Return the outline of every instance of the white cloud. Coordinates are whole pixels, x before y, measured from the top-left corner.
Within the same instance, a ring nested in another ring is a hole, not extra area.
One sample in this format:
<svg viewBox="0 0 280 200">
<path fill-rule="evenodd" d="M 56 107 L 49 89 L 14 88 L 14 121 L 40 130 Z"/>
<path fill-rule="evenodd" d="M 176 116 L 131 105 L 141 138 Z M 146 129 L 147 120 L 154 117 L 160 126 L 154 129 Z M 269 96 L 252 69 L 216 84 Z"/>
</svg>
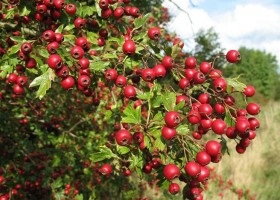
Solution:
<svg viewBox="0 0 280 200">
<path fill-rule="evenodd" d="M 174 2 L 188 13 L 192 21 L 192 25 L 187 14 L 181 11 L 175 6 L 167 0 L 164 5 L 168 7 L 171 14 L 174 18 L 169 25 L 170 30 L 175 31 L 182 39 L 186 39 L 187 43 L 194 44 L 194 43 L 190 41 L 193 37 L 193 31 L 196 32 L 201 28 L 206 29 L 213 27 L 219 35 L 221 44 L 227 49 L 236 49 L 242 46 L 263 50 L 277 56 L 279 64 L 280 62 L 280 12 L 274 7 L 267 5 L 247 3 L 239 4 L 235 5 L 231 10 L 227 10 L 219 9 L 215 12 L 210 13 L 198 7 L 192 7 L 188 1 L 184 0 L 174 0 Z M 197 0 L 192 2 L 196 4 L 203 4 L 203 0 Z"/>
</svg>

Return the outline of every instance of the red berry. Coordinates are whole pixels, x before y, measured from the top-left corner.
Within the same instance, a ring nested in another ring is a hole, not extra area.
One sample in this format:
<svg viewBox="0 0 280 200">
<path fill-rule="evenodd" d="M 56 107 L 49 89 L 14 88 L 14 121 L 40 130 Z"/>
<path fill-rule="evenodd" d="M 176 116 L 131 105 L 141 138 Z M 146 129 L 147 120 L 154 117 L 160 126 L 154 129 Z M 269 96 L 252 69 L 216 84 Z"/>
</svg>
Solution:
<svg viewBox="0 0 280 200">
<path fill-rule="evenodd" d="M 199 67 L 200 70 L 203 74 L 207 74 L 211 71 L 212 67 L 210 63 L 206 62 L 202 62 L 200 65 L 200 69 Z"/>
<path fill-rule="evenodd" d="M 235 63 L 241 60 L 241 56 L 239 52 L 236 50 L 229 50 L 226 55 L 226 60 L 231 63 Z"/>
<path fill-rule="evenodd" d="M 174 65 L 174 61 L 172 57 L 170 56 L 164 56 L 161 63 L 167 70 L 172 69 Z"/>
<path fill-rule="evenodd" d="M 126 40 L 124 43 L 122 48 L 124 53 L 128 55 L 132 55 L 134 54 L 136 50 L 136 46 L 134 42 L 135 41 L 130 40 Z"/>
<path fill-rule="evenodd" d="M 148 37 L 152 40 L 158 40 L 160 38 L 161 34 L 160 29 L 157 27 L 151 27 L 153 28 L 149 28 L 148 33 Z"/>
<path fill-rule="evenodd" d="M 62 57 L 61 59 L 60 55 L 56 54 L 51 54 L 53 55 L 50 55 L 47 61 L 48 66 L 53 69 L 55 70 L 61 67 L 62 67 L 63 62 L 62 61 Z"/>
<path fill-rule="evenodd" d="M 168 140 L 172 140 L 177 134 L 177 133 L 176 129 L 167 127 L 168 126 L 164 126 L 161 131 L 161 134 L 164 139 Z"/>
<path fill-rule="evenodd" d="M 216 156 L 221 153 L 221 149 L 222 147 L 220 143 L 214 140 L 211 140 L 207 142 L 205 146 L 205 151 L 211 156 Z"/>
<path fill-rule="evenodd" d="M 213 82 L 213 86 L 215 91 L 219 93 L 222 92 L 226 92 L 227 87 L 227 83 L 225 79 L 220 77 L 221 78 L 216 78 Z"/>
<path fill-rule="evenodd" d="M 184 168 L 187 174 L 192 177 L 198 177 L 201 171 L 201 166 L 197 163 L 193 161 L 191 161 L 187 163 L 186 164 Z"/>
<path fill-rule="evenodd" d="M 211 161 L 211 156 L 205 151 L 201 151 L 197 153 L 196 158 L 196 162 L 200 164 L 202 166 L 208 165 Z"/>
<path fill-rule="evenodd" d="M 102 174 L 107 176 L 111 174 L 112 172 L 112 166 L 109 164 L 104 164 L 99 168 L 99 172 Z"/>
<path fill-rule="evenodd" d="M 124 87 L 123 92 L 123 93 L 126 98 L 133 99 L 136 97 L 136 91 L 135 87 L 131 85 L 128 85 Z"/>
<path fill-rule="evenodd" d="M 225 133 L 227 128 L 227 125 L 224 120 L 220 119 L 217 119 L 213 121 L 211 127 L 214 133 L 215 132 L 217 134 L 221 135 Z"/>
<path fill-rule="evenodd" d="M 166 113 L 164 119 L 167 126 L 167 127 L 172 128 L 176 127 L 181 121 L 181 118 L 179 113 L 175 111 L 170 111 Z"/>
<path fill-rule="evenodd" d="M 73 77 L 72 76 L 68 76 L 64 78 L 61 80 L 61 85 L 64 90 L 68 90 L 73 88 L 75 85 L 75 81 Z"/>
<path fill-rule="evenodd" d="M 196 66 L 197 62 L 195 57 L 187 57 L 185 60 L 185 68 L 188 69 L 194 69 Z"/>
<path fill-rule="evenodd" d="M 246 97 L 250 97 L 254 96 L 255 92 L 255 88 L 253 86 L 249 85 L 247 85 L 243 92 Z"/>
<path fill-rule="evenodd" d="M 67 4 L 65 7 L 65 10 L 67 14 L 71 15 L 75 15 L 76 13 L 76 9 L 77 11 L 76 5 L 69 3 L 71 4 Z"/>
<path fill-rule="evenodd" d="M 178 193 L 180 190 L 180 186 L 176 183 L 171 183 L 169 186 L 168 190 L 170 193 L 170 194 L 174 195 Z"/>
<path fill-rule="evenodd" d="M 164 167 L 163 172 L 164 177 L 168 180 L 172 180 L 175 179 L 175 178 L 180 176 L 181 173 L 179 167 L 177 165 L 173 164 L 168 164 Z"/>
<path fill-rule="evenodd" d="M 120 129 L 122 130 L 117 131 L 115 135 L 116 143 L 117 141 L 118 145 L 125 146 L 130 144 L 132 140 L 133 137 L 129 131 L 125 129 Z"/>
<path fill-rule="evenodd" d="M 260 111 L 260 106 L 258 104 L 254 103 L 250 102 L 252 103 L 248 103 L 248 105 L 246 107 L 247 112 L 251 115 L 257 115 Z"/>
</svg>

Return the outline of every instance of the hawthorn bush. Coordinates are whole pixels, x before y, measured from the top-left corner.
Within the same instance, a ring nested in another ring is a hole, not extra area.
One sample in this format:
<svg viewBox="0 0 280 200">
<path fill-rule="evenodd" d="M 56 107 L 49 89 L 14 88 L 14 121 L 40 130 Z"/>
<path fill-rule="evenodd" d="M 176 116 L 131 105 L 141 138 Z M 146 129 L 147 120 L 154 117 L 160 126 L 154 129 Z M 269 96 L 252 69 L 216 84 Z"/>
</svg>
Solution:
<svg viewBox="0 0 280 200">
<path fill-rule="evenodd" d="M 197 62 L 196 58 L 181 51 L 184 43 L 166 30 L 164 25 L 169 20 L 167 8 L 154 7 L 150 13 L 143 13 L 128 0 L 73 1 L 53 0 L 8 0 L 1 3 L 0 25 L 1 81 L 0 101 L 1 105 L 0 134 L 0 199 L 143 199 L 143 187 L 131 184 L 131 179 L 147 180 L 154 183 L 164 191 L 166 195 L 180 195 L 185 199 L 203 199 L 203 189 L 210 175 L 208 164 L 220 162 L 223 154 L 228 151 L 226 142 L 233 139 L 236 143 L 236 151 L 242 155 L 255 137 L 259 122 L 256 117 L 260 110 L 259 104 L 251 102 L 247 104 L 246 100 L 255 94 L 254 86 L 244 84 L 235 79 L 224 78 L 220 70 L 215 69 L 215 60 L 222 59 L 234 64 L 242 58 L 237 50 L 231 50 L 222 55 L 217 55 L 212 62 Z M 235 102 L 236 95 L 246 102 L 246 107 L 240 107 L 239 102 Z"/>
</svg>

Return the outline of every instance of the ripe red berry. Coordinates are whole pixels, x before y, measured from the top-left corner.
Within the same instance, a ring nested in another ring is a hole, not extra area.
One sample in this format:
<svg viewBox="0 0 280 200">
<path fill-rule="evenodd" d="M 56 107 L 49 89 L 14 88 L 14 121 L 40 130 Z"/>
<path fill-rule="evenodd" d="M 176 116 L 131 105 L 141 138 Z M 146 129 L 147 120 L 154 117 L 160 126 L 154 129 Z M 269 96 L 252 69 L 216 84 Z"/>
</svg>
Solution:
<svg viewBox="0 0 280 200">
<path fill-rule="evenodd" d="M 205 82 L 206 78 L 205 76 L 202 72 L 198 71 L 196 72 L 195 72 L 192 79 L 195 84 L 201 84 Z"/>
<path fill-rule="evenodd" d="M 107 176 L 111 174 L 112 172 L 112 166 L 109 164 L 104 164 L 99 168 L 99 172 L 102 174 Z"/>
<path fill-rule="evenodd" d="M 64 90 L 68 90 L 73 88 L 75 85 L 75 80 L 72 76 L 68 76 L 64 78 L 61 80 L 61 85 Z"/>
<path fill-rule="evenodd" d="M 202 62 L 199 67 L 200 71 L 204 74 L 207 74 L 211 71 L 212 67 L 210 63 L 208 62 Z"/>
<path fill-rule="evenodd" d="M 172 140 L 177 134 L 177 133 L 176 129 L 167 127 L 168 126 L 164 126 L 161 131 L 161 134 L 164 139 L 168 140 Z"/>
<path fill-rule="evenodd" d="M 166 113 L 164 119 L 167 126 L 167 127 L 172 128 L 176 127 L 181 121 L 181 118 L 179 113 L 175 111 L 170 111 Z"/>
<path fill-rule="evenodd" d="M 25 86 L 27 83 L 27 77 L 25 76 L 18 76 L 16 81 L 16 85 L 17 84 L 21 86 Z"/>
<path fill-rule="evenodd" d="M 239 52 L 236 50 L 229 50 L 226 55 L 226 60 L 231 63 L 235 63 L 241 60 L 241 56 Z"/>
<path fill-rule="evenodd" d="M 142 70 L 141 71 L 141 76 L 144 81 L 148 82 L 152 82 L 155 78 L 155 73 L 153 69 L 151 68 L 146 68 Z"/>
<path fill-rule="evenodd" d="M 116 132 L 115 136 L 116 142 L 119 144 L 117 145 L 125 146 L 131 144 L 132 139 L 133 137 L 129 131 L 125 129 L 120 129 L 120 130 Z"/>
<path fill-rule="evenodd" d="M 115 81 L 115 85 L 119 87 L 124 87 L 127 83 L 127 78 L 126 77 L 122 75 L 118 75 Z"/>
<path fill-rule="evenodd" d="M 211 161 L 211 156 L 205 151 L 201 151 L 197 153 L 196 158 L 196 162 L 200 164 L 202 166 L 208 165 Z"/>
<path fill-rule="evenodd" d="M 109 5 L 109 1 L 107 0 L 100 0 L 99 3 L 99 7 L 102 9 L 107 9 Z"/>
<path fill-rule="evenodd" d="M 198 177 L 197 176 L 197 181 L 202 182 L 202 183 L 208 180 L 208 179 L 210 175 L 210 169 L 206 166 L 201 166 L 201 171 Z"/>
<path fill-rule="evenodd" d="M 224 120 L 220 119 L 217 119 L 213 121 L 211 127 L 214 133 L 215 132 L 217 134 L 221 135 L 225 133 L 227 128 L 227 125 Z"/>
<path fill-rule="evenodd" d="M 111 69 L 107 69 L 105 72 L 105 76 L 106 80 L 111 81 L 115 81 L 118 76 L 118 71 L 117 73 L 116 69 L 110 68 Z"/>
<path fill-rule="evenodd" d="M 90 62 L 88 61 L 90 60 L 84 57 L 80 59 L 79 58 L 78 64 L 80 69 L 85 69 L 89 68 Z"/>
<path fill-rule="evenodd" d="M 121 18 L 124 14 L 124 8 L 120 7 L 118 7 L 114 10 L 113 14 L 116 19 L 117 19 Z"/>
<path fill-rule="evenodd" d="M 80 29 L 84 28 L 86 24 L 86 20 L 82 18 L 79 17 L 74 20 L 74 24 L 75 28 Z"/>
<path fill-rule="evenodd" d="M 27 42 L 23 42 L 21 46 L 21 51 L 25 54 L 29 54 L 32 50 L 32 44 L 31 44 Z"/>
<path fill-rule="evenodd" d="M 14 83 L 13 89 L 13 93 L 17 95 L 20 95 L 24 94 L 24 89 L 21 85 L 15 84 Z"/>
<path fill-rule="evenodd" d="M 131 99 L 133 100 L 136 96 L 136 90 L 134 86 L 130 85 L 126 85 L 123 90 L 123 93 L 126 98 Z"/>
<path fill-rule="evenodd" d="M 252 103 L 248 103 L 248 105 L 246 107 L 247 112 L 251 115 L 257 115 L 260 111 L 260 106 L 258 104 L 251 102 Z"/>
<path fill-rule="evenodd" d="M 226 92 L 227 87 L 227 83 L 225 79 L 221 77 L 220 78 L 216 78 L 213 82 L 213 86 L 215 91 L 219 93 L 224 92 Z"/>
<path fill-rule="evenodd" d="M 201 166 L 197 163 L 193 161 L 189 161 L 191 162 L 187 162 L 184 168 L 187 174 L 192 177 L 198 177 L 201 171 Z"/>
<path fill-rule="evenodd" d="M 63 65 L 63 66 L 55 71 L 56 75 L 59 77 L 64 78 L 68 76 L 69 75 L 69 71 L 67 66 L 65 65 Z"/>
<path fill-rule="evenodd" d="M 196 124 L 200 123 L 201 119 L 201 116 L 198 111 L 192 110 L 188 113 L 188 114 L 187 118 L 190 123 L 192 124 Z"/>
<path fill-rule="evenodd" d="M 72 3 L 68 4 L 65 6 L 65 10 L 67 14 L 71 15 L 75 15 L 76 13 L 76 11 L 77 9 L 75 4 L 70 4 Z"/>
<path fill-rule="evenodd" d="M 134 54 L 136 50 L 136 46 L 134 42 L 135 41 L 130 40 L 126 40 L 123 45 L 122 48 L 124 53 L 128 55 L 132 55 Z"/>
<path fill-rule="evenodd" d="M 211 156 L 216 156 L 221 153 L 221 149 L 222 147 L 220 143 L 214 140 L 211 140 L 207 142 L 205 146 L 205 151 Z"/>
<path fill-rule="evenodd" d="M 91 80 L 89 76 L 85 75 L 80 75 L 78 78 L 78 83 L 81 87 L 85 88 L 89 87 L 89 86 L 91 82 Z"/>
<path fill-rule="evenodd" d="M 82 47 L 76 45 L 72 47 L 70 52 L 72 57 L 76 59 L 80 59 L 84 57 L 84 51 Z"/>
<path fill-rule="evenodd" d="M 196 66 L 197 62 L 195 57 L 187 57 L 185 60 L 185 68 L 188 69 L 194 69 Z"/>
<path fill-rule="evenodd" d="M 49 54 L 56 54 L 57 52 L 58 47 L 59 49 L 60 44 L 58 42 L 54 41 L 52 42 L 50 42 L 47 46 L 47 50 Z"/>
<path fill-rule="evenodd" d="M 51 30 L 46 30 L 43 34 L 42 36 L 45 41 L 50 42 L 54 41 L 55 39 L 55 32 Z"/>
<path fill-rule="evenodd" d="M 213 109 L 211 105 L 209 104 L 201 104 L 198 109 L 200 115 L 204 117 L 207 117 L 211 115 L 213 111 Z"/>
<path fill-rule="evenodd" d="M 180 190 L 180 186 L 176 183 L 171 183 L 168 188 L 168 190 L 170 193 L 170 194 L 174 195 L 178 193 Z"/>
<path fill-rule="evenodd" d="M 153 28 L 149 28 L 148 33 L 148 37 L 152 40 L 158 40 L 160 38 L 161 34 L 160 29 L 157 27 L 151 27 Z"/>
<path fill-rule="evenodd" d="M 250 97 L 254 96 L 255 92 L 255 88 L 253 86 L 249 85 L 247 85 L 243 92 L 246 97 Z"/>
<path fill-rule="evenodd" d="M 10 73 L 7 78 L 8 82 L 11 83 L 16 84 L 18 75 L 15 73 Z"/>
<path fill-rule="evenodd" d="M 181 173 L 179 167 L 177 165 L 173 164 L 168 164 L 164 167 L 163 172 L 164 177 L 168 180 L 172 180 L 175 179 L 175 178 L 180 176 Z"/>
<path fill-rule="evenodd" d="M 154 66 L 153 69 L 154 72 L 156 77 L 158 78 L 162 78 L 165 77 L 166 74 L 166 70 L 164 66 L 160 64 L 158 64 Z"/>
<path fill-rule="evenodd" d="M 61 56 L 57 54 L 54 54 L 50 55 L 47 61 L 48 66 L 53 69 L 55 70 L 60 68 L 61 67 L 62 67 L 63 62 Z"/>
<path fill-rule="evenodd" d="M 178 84 L 181 89 L 183 90 L 187 89 L 190 85 L 190 81 L 186 78 L 181 78 Z"/>
<path fill-rule="evenodd" d="M 172 69 L 174 65 L 174 61 L 172 57 L 170 56 L 164 56 L 161 63 L 166 69 L 167 70 Z"/>
</svg>

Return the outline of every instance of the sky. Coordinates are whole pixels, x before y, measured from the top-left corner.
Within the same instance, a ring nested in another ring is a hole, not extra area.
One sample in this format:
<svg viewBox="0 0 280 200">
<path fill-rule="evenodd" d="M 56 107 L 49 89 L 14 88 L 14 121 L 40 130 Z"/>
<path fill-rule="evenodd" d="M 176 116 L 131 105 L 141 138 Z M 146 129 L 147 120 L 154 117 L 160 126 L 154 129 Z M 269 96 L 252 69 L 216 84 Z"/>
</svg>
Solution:
<svg viewBox="0 0 280 200">
<path fill-rule="evenodd" d="M 168 26 L 170 30 L 176 32 L 179 37 L 184 40 L 186 49 L 192 49 L 195 44 L 193 40 L 195 32 L 201 29 L 207 30 L 209 28 L 213 27 L 215 31 L 219 36 L 219 42 L 225 50 L 237 49 L 241 46 L 244 46 L 248 48 L 259 49 L 276 56 L 278 61 L 278 65 L 280 66 L 280 0 L 171 0 L 165 0 L 164 5 L 169 8 L 169 12 L 172 17 L 172 20 Z M 184 12 L 177 8 L 174 3 L 180 7 Z"/>
</svg>

